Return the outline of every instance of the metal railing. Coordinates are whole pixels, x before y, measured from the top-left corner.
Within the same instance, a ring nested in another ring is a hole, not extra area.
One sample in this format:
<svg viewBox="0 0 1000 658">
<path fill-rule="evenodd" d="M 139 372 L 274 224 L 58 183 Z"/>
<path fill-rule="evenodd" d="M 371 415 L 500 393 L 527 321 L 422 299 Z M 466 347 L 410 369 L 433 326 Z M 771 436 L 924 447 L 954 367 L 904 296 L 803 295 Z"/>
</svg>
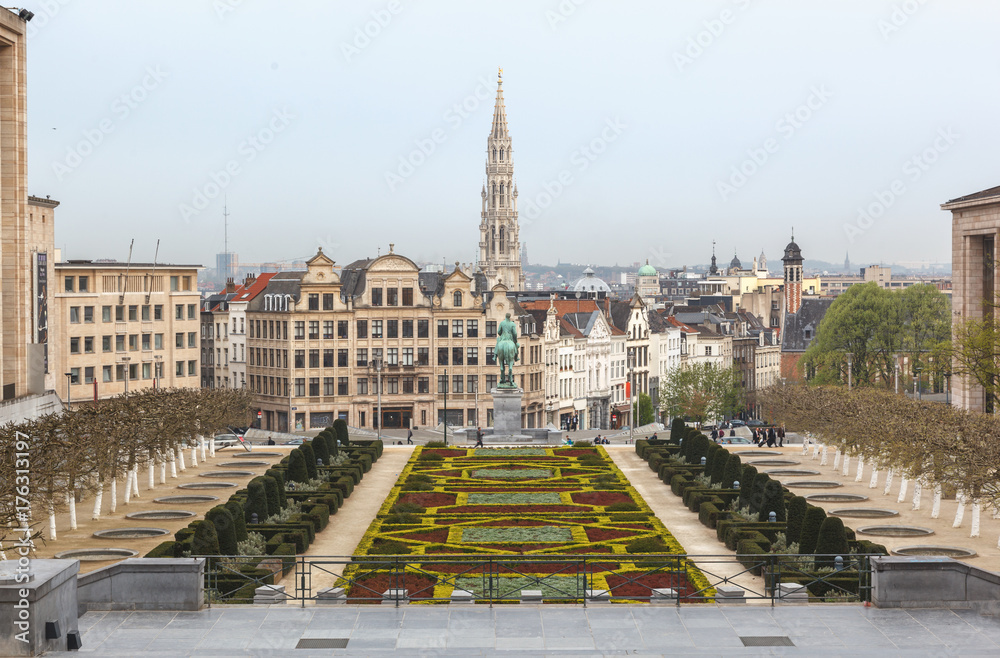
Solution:
<svg viewBox="0 0 1000 658">
<path fill-rule="evenodd" d="M 388 603 L 453 603 L 453 591 L 462 593 L 461 598 L 489 605 L 527 600 L 521 593 L 527 589 L 546 602 L 584 604 L 607 601 L 670 604 L 707 603 L 734 596 L 733 590 L 720 591 L 719 587 L 737 587 L 736 596 L 745 601 L 780 602 L 855 602 L 871 600 L 872 554 L 824 555 L 753 554 L 738 555 L 597 554 L 593 555 L 487 555 L 285 556 L 206 556 L 205 595 L 207 605 L 222 603 L 253 603 L 255 588 L 284 583 L 286 600 L 301 603 L 331 600 L 330 588 L 344 588 L 339 602 L 355 604 Z"/>
</svg>

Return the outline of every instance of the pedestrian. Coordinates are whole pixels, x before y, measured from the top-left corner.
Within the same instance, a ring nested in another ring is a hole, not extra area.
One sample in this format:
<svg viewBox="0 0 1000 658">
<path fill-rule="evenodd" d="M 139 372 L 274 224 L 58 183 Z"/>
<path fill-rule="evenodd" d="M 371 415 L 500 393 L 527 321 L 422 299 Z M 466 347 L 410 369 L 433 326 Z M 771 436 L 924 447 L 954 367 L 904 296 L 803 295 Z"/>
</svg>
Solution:
<svg viewBox="0 0 1000 658">
<path fill-rule="evenodd" d="M 413 444 L 413 440 L 412 439 L 413 433 L 412 429 L 408 429 L 408 431 L 406 439 L 406 443 L 409 444 Z"/>
<path fill-rule="evenodd" d="M 654 434 L 649 439 L 655 441 L 658 440 L 657 434 L 654 430 Z"/>
<path fill-rule="evenodd" d="M 719 437 L 719 433 L 717 429 L 713 428 L 711 435 L 712 440 L 717 442 Z"/>
<path fill-rule="evenodd" d="M 773 426 L 767 429 L 767 447 L 776 447 L 776 433 Z"/>
<path fill-rule="evenodd" d="M 730 431 L 729 436 L 731 437 L 736 437 L 735 428 L 731 428 Z"/>
<path fill-rule="evenodd" d="M 474 447 L 484 447 L 483 438 L 484 434 L 481 427 L 477 427 L 476 436 L 477 441 Z"/>
<path fill-rule="evenodd" d="M 783 423 L 778 430 L 777 434 L 778 434 L 778 442 L 779 447 L 783 447 L 783 443 L 785 436 L 785 429 Z"/>
</svg>

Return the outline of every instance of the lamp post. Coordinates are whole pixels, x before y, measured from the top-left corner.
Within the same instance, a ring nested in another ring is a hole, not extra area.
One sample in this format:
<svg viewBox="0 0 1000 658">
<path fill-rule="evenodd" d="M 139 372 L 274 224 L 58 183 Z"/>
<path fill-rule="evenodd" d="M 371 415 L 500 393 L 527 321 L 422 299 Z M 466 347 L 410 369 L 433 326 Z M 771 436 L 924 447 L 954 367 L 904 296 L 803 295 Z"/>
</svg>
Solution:
<svg viewBox="0 0 1000 658">
<path fill-rule="evenodd" d="M 67 410 L 71 409 L 71 394 L 72 376 L 72 372 L 66 372 L 65 375 L 67 378 Z"/>
<path fill-rule="evenodd" d="M 951 370 L 944 372 L 945 383 L 946 405 L 950 405 L 950 401 L 951 387 L 950 383 L 952 375 Z"/>
<path fill-rule="evenodd" d="M 447 404 L 448 392 L 448 373 L 447 368 L 444 371 L 444 407 L 443 430 L 443 443 L 447 446 L 447 438 L 448 408 Z"/>
<path fill-rule="evenodd" d="M 373 361 L 373 365 L 376 372 L 377 400 L 377 437 L 380 442 L 381 440 L 381 427 L 383 419 L 382 416 L 381 394 L 382 388 L 381 373 L 383 365 L 383 362 L 382 358 L 375 358 Z"/>
<path fill-rule="evenodd" d="M 124 376 L 125 385 L 124 390 L 125 399 L 127 400 L 129 391 L 128 387 L 130 376 L 129 363 L 132 357 L 128 356 L 123 356 L 122 361 L 125 367 Z"/>
<path fill-rule="evenodd" d="M 634 444 L 634 430 L 638 414 L 638 410 L 633 401 L 635 394 L 635 347 L 628 347 L 628 353 L 630 388 L 629 394 L 630 408 L 630 444 Z"/>
<path fill-rule="evenodd" d="M 850 391 L 852 388 L 853 378 L 852 374 L 853 368 L 853 353 L 849 352 L 846 353 L 848 368 L 848 373 L 847 371 L 848 379 L 848 390 Z"/>
<path fill-rule="evenodd" d="M 919 386 L 920 374 L 923 368 L 919 365 L 914 365 L 913 371 L 914 373 L 914 395 L 915 399 L 919 400 L 921 399 Z"/>
<path fill-rule="evenodd" d="M 899 396 L 899 383 L 900 365 L 899 361 L 900 359 L 900 355 L 896 353 L 894 362 L 895 380 L 895 394 Z"/>
</svg>

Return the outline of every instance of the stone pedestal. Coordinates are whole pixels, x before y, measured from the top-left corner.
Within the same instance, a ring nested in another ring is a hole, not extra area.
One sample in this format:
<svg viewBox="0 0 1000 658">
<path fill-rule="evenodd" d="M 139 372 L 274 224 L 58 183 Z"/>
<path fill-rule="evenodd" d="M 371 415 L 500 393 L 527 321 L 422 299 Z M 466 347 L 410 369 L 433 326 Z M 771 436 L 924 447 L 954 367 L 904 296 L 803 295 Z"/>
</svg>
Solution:
<svg viewBox="0 0 1000 658">
<path fill-rule="evenodd" d="M 491 392 L 493 399 L 494 412 L 493 433 L 498 436 L 509 435 L 519 435 L 521 431 L 521 404 L 524 390 L 518 389 L 502 389 L 494 388 Z"/>
<path fill-rule="evenodd" d="M 0 561 L 0 652 L 0 656 L 35 656 L 52 651 L 66 651 L 70 646 L 70 635 L 78 630 L 77 597 L 77 577 L 79 562 L 75 560 L 33 559 L 30 563 L 30 579 L 26 582 L 18 582 L 18 563 L 14 561 Z M 58 637 L 46 637 L 46 626 L 52 631 L 58 631 Z M 8 546 L 8 554 L 16 554 L 16 550 Z"/>
</svg>

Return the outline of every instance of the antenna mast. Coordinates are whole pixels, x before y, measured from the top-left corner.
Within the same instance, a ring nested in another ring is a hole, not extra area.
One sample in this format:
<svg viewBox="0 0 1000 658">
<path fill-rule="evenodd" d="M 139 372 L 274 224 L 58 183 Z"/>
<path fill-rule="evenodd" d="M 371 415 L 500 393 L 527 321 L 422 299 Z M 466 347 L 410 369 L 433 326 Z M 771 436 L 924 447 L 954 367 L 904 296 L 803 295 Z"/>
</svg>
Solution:
<svg viewBox="0 0 1000 658">
<path fill-rule="evenodd" d="M 124 276 L 124 282 L 121 282 L 121 275 L 119 275 L 121 285 L 120 286 L 119 305 L 123 305 L 124 301 L 131 261 L 134 243 L 134 237 L 130 243 L 129 254 L 127 264 L 126 272 Z"/>
<path fill-rule="evenodd" d="M 226 196 L 224 204 L 224 250 L 226 267 L 225 278 L 227 282 L 232 272 L 232 268 L 231 261 L 228 249 L 228 218 L 230 214 L 228 211 L 227 198 Z"/>
<path fill-rule="evenodd" d="M 156 246 L 153 263 L 152 272 L 149 276 L 149 282 L 146 289 L 145 304 L 149 304 L 150 300 L 153 282 L 154 282 L 158 256 L 158 250 L 160 242 L 158 238 Z"/>
</svg>

